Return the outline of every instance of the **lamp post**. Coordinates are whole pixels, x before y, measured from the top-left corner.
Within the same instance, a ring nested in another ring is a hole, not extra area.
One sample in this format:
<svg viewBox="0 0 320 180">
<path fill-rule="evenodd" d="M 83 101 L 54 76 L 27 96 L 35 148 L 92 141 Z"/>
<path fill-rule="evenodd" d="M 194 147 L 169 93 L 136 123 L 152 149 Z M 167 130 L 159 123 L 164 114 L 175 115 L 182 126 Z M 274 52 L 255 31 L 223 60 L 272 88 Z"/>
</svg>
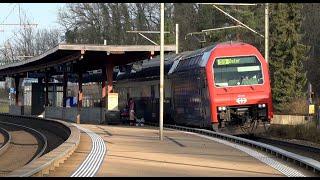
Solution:
<svg viewBox="0 0 320 180">
<path fill-rule="evenodd" d="M 160 111 L 159 118 L 159 127 L 160 139 L 162 142 L 163 138 L 163 109 L 164 103 L 163 105 L 164 96 L 163 98 L 164 92 L 163 94 L 164 84 L 164 3 L 161 3 L 161 9 L 160 7 L 161 13 L 161 17 L 160 36 L 160 91 L 159 89 L 160 97 L 160 103 L 159 101 L 160 106 L 159 113 Z"/>
<path fill-rule="evenodd" d="M 269 5 L 267 2 L 265 5 L 265 59 L 268 64 L 269 58 Z"/>
</svg>

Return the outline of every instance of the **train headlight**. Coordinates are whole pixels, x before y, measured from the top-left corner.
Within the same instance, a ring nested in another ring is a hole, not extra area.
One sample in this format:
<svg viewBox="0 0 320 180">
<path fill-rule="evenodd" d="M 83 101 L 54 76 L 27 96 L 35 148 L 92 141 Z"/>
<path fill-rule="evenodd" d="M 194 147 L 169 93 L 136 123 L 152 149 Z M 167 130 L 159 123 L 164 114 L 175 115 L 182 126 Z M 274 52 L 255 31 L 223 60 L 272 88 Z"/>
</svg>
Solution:
<svg viewBox="0 0 320 180">
<path fill-rule="evenodd" d="M 226 109 L 226 107 L 218 107 L 218 110 L 221 111 L 225 111 Z"/>
<path fill-rule="evenodd" d="M 258 108 L 265 108 L 266 106 L 266 104 L 258 104 Z"/>
</svg>

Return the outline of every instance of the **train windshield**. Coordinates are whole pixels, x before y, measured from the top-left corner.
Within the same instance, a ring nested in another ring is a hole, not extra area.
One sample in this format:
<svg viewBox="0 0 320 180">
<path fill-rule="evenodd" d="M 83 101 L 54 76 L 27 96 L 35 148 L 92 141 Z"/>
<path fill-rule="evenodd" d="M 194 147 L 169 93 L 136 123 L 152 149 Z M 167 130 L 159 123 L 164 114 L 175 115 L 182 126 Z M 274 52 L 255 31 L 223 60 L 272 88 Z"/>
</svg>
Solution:
<svg viewBox="0 0 320 180">
<path fill-rule="evenodd" d="M 215 84 L 217 87 L 240 86 L 244 85 L 248 85 L 263 84 L 263 80 L 261 64 L 259 60 L 254 56 L 249 56 L 245 57 L 231 57 L 217 58 L 213 66 L 214 74 L 214 78 Z"/>
</svg>

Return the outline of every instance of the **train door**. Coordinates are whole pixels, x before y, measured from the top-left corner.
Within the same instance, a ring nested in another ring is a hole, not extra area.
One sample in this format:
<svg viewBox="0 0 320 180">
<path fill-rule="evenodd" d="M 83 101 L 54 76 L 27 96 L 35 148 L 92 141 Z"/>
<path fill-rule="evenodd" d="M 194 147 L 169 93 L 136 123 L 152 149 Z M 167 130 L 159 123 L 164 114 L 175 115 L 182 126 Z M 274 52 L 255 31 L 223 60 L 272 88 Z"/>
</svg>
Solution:
<svg viewBox="0 0 320 180">
<path fill-rule="evenodd" d="M 173 123 L 172 112 L 171 113 L 172 107 L 171 109 L 172 103 L 171 98 L 172 96 L 171 91 L 172 87 L 171 80 L 167 78 L 165 78 L 164 95 L 164 122 L 167 123 L 171 124 Z"/>
<path fill-rule="evenodd" d="M 203 108 L 202 101 L 202 95 L 201 97 L 202 91 L 202 85 L 203 87 L 201 72 L 198 68 L 194 73 L 193 82 L 191 82 L 191 86 L 193 86 L 193 88 L 191 98 L 192 105 L 194 108 L 192 112 L 193 116 L 194 119 L 196 120 L 195 125 L 196 125 L 202 128 L 205 126 L 205 123 L 203 115 L 202 106 Z M 193 74 L 190 74 L 190 78 L 192 75 Z"/>
<path fill-rule="evenodd" d="M 201 98 L 201 103 L 200 108 L 201 106 L 201 111 L 203 119 L 203 126 L 206 127 L 211 127 L 211 121 L 210 104 L 209 94 L 207 82 L 205 71 L 204 69 L 199 72 L 201 72 L 200 75 L 201 78 L 199 88 L 201 92 L 200 94 Z"/>
<path fill-rule="evenodd" d="M 155 91 L 156 85 L 151 85 L 151 118 L 153 122 L 157 122 L 158 113 L 158 109 L 159 105 L 157 100 L 156 97 L 156 89 Z"/>
</svg>

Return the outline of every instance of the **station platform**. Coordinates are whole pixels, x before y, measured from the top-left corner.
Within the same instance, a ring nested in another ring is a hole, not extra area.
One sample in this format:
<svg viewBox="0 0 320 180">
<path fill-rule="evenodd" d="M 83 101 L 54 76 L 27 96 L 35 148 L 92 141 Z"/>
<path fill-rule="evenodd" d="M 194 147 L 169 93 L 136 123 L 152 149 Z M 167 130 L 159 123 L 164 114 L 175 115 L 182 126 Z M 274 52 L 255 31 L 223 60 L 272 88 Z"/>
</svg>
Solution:
<svg viewBox="0 0 320 180">
<path fill-rule="evenodd" d="M 250 156 L 243 152 L 226 145 L 193 135 L 184 133 L 179 131 L 164 129 L 164 141 L 159 141 L 159 130 L 154 127 L 146 126 L 142 127 L 109 125 L 97 125 L 81 124 L 80 126 L 90 130 L 102 137 L 107 147 L 107 152 L 101 165 L 95 176 L 105 177 L 116 176 L 137 176 L 141 177 L 146 176 L 219 176 L 283 176 L 280 172 Z M 73 155 L 47 176 L 70 176 L 78 167 L 85 158 L 90 150 L 91 144 L 89 136 L 82 132 L 81 137 L 80 145 Z"/>
<path fill-rule="evenodd" d="M 82 130 L 80 137 L 80 142 L 78 147 L 68 159 L 62 164 L 58 167 L 53 170 L 55 171 L 50 171 L 49 174 L 45 175 L 47 177 L 68 177 L 77 170 L 80 164 L 85 160 L 89 153 L 91 148 L 92 148 L 92 143 L 89 136 L 84 132 Z"/>
</svg>

